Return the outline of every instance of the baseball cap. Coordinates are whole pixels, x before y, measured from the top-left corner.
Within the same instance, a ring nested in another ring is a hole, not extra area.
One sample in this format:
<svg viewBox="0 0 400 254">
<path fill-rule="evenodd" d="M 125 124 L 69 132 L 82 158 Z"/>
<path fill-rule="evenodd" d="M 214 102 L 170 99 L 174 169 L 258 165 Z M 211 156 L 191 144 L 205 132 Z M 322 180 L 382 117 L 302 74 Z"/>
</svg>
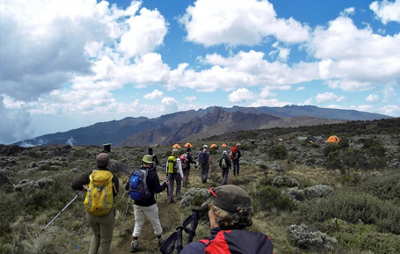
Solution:
<svg viewBox="0 0 400 254">
<path fill-rule="evenodd" d="M 96 162 L 98 166 L 107 166 L 109 162 L 109 155 L 106 153 L 100 153 L 96 158 Z"/>
<path fill-rule="evenodd" d="M 223 154 L 225 154 L 226 156 L 227 152 L 226 149 L 225 151 L 224 149 Z"/>
<path fill-rule="evenodd" d="M 151 164 L 153 163 L 152 156 L 150 155 L 144 155 L 142 159 L 143 164 L 144 163 Z"/>
<path fill-rule="evenodd" d="M 231 213 L 235 213 L 238 206 L 251 207 L 251 200 L 248 194 L 243 189 L 238 186 L 234 185 L 224 185 L 216 187 L 210 188 L 210 197 L 202 205 L 202 207 L 207 206 L 213 200 L 217 206 L 222 209 Z"/>
<path fill-rule="evenodd" d="M 207 145 L 203 145 L 203 148 L 208 148 L 208 146 Z"/>
</svg>

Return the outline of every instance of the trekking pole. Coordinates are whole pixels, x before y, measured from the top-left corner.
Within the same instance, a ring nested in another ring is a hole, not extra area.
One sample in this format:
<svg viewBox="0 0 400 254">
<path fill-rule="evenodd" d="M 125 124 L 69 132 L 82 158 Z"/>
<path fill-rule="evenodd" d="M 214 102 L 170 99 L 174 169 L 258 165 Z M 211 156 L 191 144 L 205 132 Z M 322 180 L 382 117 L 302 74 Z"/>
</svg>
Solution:
<svg viewBox="0 0 400 254">
<path fill-rule="evenodd" d="M 183 226 L 179 226 L 175 229 L 177 229 L 177 242 L 176 246 L 177 252 L 179 254 L 183 248 L 182 241 L 182 234 Z"/>
<path fill-rule="evenodd" d="M 190 216 L 191 224 L 190 222 L 191 226 L 190 229 L 186 230 L 185 228 L 185 232 L 189 233 L 188 234 L 187 242 L 188 244 L 193 241 L 193 237 L 195 236 L 195 232 L 198 225 L 199 213 L 199 211 L 194 209 L 192 209 L 192 215 Z"/>
<path fill-rule="evenodd" d="M 128 199 L 125 211 L 122 222 L 123 224 L 125 220 L 129 211 L 130 200 L 131 200 L 130 196 L 128 194 L 127 197 Z"/>
<path fill-rule="evenodd" d="M 85 191 L 81 191 L 65 206 L 48 224 L 42 229 L 41 233 L 42 232 L 44 232 L 49 225 L 59 216 L 64 212 L 64 210 L 78 198 L 80 194 L 84 192 Z"/>
</svg>

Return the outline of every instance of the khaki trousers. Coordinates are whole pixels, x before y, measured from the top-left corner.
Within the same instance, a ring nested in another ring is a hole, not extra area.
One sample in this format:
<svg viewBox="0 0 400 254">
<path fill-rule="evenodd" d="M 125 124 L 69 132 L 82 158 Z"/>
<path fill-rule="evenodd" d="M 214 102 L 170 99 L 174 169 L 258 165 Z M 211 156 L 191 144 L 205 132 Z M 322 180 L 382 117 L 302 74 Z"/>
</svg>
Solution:
<svg viewBox="0 0 400 254">
<path fill-rule="evenodd" d="M 93 216 L 87 212 L 86 217 L 90 227 L 92 228 L 93 234 L 90 245 L 89 254 L 109 254 L 112 240 L 113 236 L 113 232 L 115 221 L 115 211 L 113 210 L 106 215 L 102 216 Z"/>
</svg>

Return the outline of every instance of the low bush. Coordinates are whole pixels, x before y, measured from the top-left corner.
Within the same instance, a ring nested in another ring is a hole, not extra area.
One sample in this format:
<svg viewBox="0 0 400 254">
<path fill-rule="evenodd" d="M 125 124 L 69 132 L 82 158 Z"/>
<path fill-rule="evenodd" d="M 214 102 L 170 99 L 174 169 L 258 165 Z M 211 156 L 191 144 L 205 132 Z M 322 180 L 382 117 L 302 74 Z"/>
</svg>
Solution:
<svg viewBox="0 0 400 254">
<path fill-rule="evenodd" d="M 394 204 L 388 201 L 383 201 L 371 195 L 365 194 L 358 194 L 354 195 L 348 194 L 343 194 L 339 195 L 322 198 L 317 201 L 300 203 L 298 207 L 299 209 L 300 216 L 309 222 L 316 221 L 320 222 L 334 218 L 338 218 L 351 223 L 355 223 L 362 222 L 368 224 L 374 224 L 380 232 L 387 232 L 395 234 L 400 234 L 400 225 L 398 222 L 400 219 L 400 208 Z"/>
<path fill-rule="evenodd" d="M 251 197 L 253 205 L 254 212 L 261 211 L 272 211 L 272 209 L 276 209 L 279 211 L 292 211 L 296 209 L 296 204 L 288 197 L 282 194 L 281 189 L 270 186 L 262 186 L 258 185 L 248 193 Z"/>
<path fill-rule="evenodd" d="M 393 172 L 395 173 L 390 173 L 382 176 L 378 176 L 372 177 L 361 183 L 360 186 L 361 190 L 383 200 L 388 200 L 392 201 L 396 204 L 400 204 L 400 172 Z"/>
<path fill-rule="evenodd" d="M 274 159 L 283 160 L 287 158 L 288 154 L 288 152 L 285 146 L 283 145 L 281 145 L 277 144 L 279 145 L 274 145 L 268 149 L 267 153 L 269 158 Z"/>
</svg>

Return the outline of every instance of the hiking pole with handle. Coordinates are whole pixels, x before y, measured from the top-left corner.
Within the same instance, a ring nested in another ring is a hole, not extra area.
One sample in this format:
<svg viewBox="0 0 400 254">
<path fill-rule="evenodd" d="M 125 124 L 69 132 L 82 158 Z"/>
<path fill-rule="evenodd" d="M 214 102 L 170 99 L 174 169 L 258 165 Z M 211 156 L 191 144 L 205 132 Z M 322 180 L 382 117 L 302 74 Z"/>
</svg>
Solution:
<svg viewBox="0 0 400 254">
<path fill-rule="evenodd" d="M 42 229 L 41 233 L 42 232 L 44 232 L 49 225 L 59 216 L 63 213 L 65 209 L 77 199 L 81 193 L 85 192 L 86 191 L 81 191 L 65 206 L 48 224 Z"/>
</svg>

